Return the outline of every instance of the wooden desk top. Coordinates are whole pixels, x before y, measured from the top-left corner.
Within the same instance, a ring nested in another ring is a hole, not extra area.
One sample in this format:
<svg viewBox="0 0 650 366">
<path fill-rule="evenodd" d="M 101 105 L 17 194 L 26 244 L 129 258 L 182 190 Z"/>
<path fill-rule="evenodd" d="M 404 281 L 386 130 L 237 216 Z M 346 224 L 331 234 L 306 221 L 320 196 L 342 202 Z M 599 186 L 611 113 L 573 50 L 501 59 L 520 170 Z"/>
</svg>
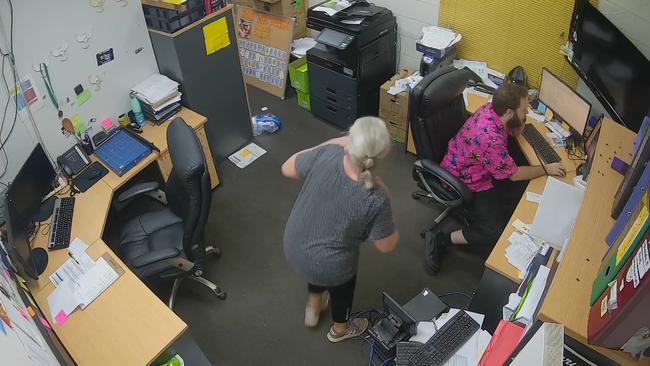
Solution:
<svg viewBox="0 0 650 366">
<path fill-rule="evenodd" d="M 602 258 L 608 247 L 604 240 L 615 221 L 610 215 L 613 197 L 624 177 L 610 168 L 611 159 L 615 156 L 629 163 L 632 157 L 632 144 L 635 134 L 624 127 L 606 118 L 603 124 L 585 196 L 570 240 L 565 251 L 564 256 L 556 272 L 540 311 L 539 318 L 544 321 L 565 324 L 565 333 L 582 343 L 587 344 L 586 338 L 590 296 L 593 281 L 596 277 Z M 650 365 L 650 359 L 646 358 L 641 362 L 634 361 L 629 355 L 622 352 L 590 346 L 598 352 L 613 360 L 622 364 L 641 365 Z"/>
<path fill-rule="evenodd" d="M 184 332 L 188 326 L 148 289 L 112 251 L 101 239 L 114 192 L 131 178 L 160 156 L 157 152 L 150 155 L 120 178 L 111 171 L 87 191 L 76 195 L 71 238 L 79 238 L 89 245 L 87 252 L 94 260 L 107 252 L 124 270 L 124 274 L 84 310 L 77 309 L 63 326 L 54 325 L 50 317 L 47 297 L 55 289 L 48 277 L 69 258 L 67 250 L 48 250 L 48 266 L 38 281 L 28 280 L 28 286 L 38 305 L 53 325 L 53 329 L 78 365 L 145 365 L 150 363 Z M 143 137 L 154 143 L 163 154 L 167 154 L 166 132 L 170 121 L 159 126 L 147 125 L 143 128 Z M 207 122 L 205 117 L 184 107 L 177 115 L 183 118 L 195 130 Z M 47 248 L 47 236 L 39 232 L 33 246 Z"/>
<path fill-rule="evenodd" d="M 148 365 L 186 330 L 187 325 L 158 299 L 127 267 L 102 240 L 98 240 L 87 248 L 87 253 L 95 260 L 108 253 L 114 261 L 124 269 L 124 273 L 99 297 L 83 310 L 79 308 L 72 313 L 68 321 L 62 326 L 56 325 L 51 318 L 47 300 L 47 296 L 54 290 L 54 286 L 49 284 L 46 291 L 42 291 L 34 296 L 42 311 L 52 325 L 53 329 L 77 364 L 82 365 Z"/>
<path fill-rule="evenodd" d="M 158 159 L 159 156 L 167 153 L 168 149 L 166 134 L 167 128 L 173 119 L 177 117 L 182 117 L 189 126 L 195 129 L 207 122 L 207 118 L 189 109 L 183 107 L 176 115 L 160 125 L 154 125 L 148 121 L 143 128 L 143 132 L 141 136 L 154 144 L 160 151 L 160 153 L 154 152 L 148 156 L 127 172 L 121 177 L 117 175 L 109 169 L 109 173 L 101 179 L 115 191 L 150 164 Z M 96 159 L 94 155 L 90 158 Z"/>
<path fill-rule="evenodd" d="M 89 189 L 86 192 L 75 195 L 75 206 L 73 216 L 71 234 L 71 240 L 78 237 L 86 243 L 91 244 L 101 238 L 108 213 L 112 197 L 112 189 L 102 181 L 98 181 Z M 33 243 L 33 247 L 40 247 L 46 249 L 48 254 L 48 265 L 37 281 L 29 279 L 28 284 L 31 292 L 35 295 L 50 283 L 48 277 L 53 273 L 69 258 L 67 250 L 48 250 L 47 246 L 49 230 L 43 235 L 45 228 L 43 223 Z M 64 192 L 69 191 L 65 187 Z M 46 223 L 49 225 L 51 219 Z"/>
</svg>

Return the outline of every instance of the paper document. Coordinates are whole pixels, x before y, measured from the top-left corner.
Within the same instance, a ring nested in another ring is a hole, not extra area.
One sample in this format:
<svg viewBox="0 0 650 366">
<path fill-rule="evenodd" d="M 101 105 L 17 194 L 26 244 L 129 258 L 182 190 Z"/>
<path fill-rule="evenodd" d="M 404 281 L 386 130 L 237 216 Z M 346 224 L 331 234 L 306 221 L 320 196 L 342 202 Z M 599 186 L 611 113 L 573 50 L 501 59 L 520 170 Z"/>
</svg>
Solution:
<svg viewBox="0 0 650 366">
<path fill-rule="evenodd" d="M 531 202 L 536 203 L 540 203 L 542 198 L 542 195 L 533 192 L 527 191 L 526 194 L 526 199 Z"/>
<path fill-rule="evenodd" d="M 449 29 L 435 26 L 426 26 L 422 28 L 423 37 L 417 42 L 427 47 L 433 48 L 439 50 L 443 50 L 457 43 L 462 39 L 462 35 L 453 31 Z"/>
<path fill-rule="evenodd" d="M 179 84 L 176 82 L 163 75 L 157 73 L 152 75 L 132 89 L 140 98 L 145 100 L 148 104 L 154 104 L 162 100 L 166 97 L 178 91 Z"/>
<path fill-rule="evenodd" d="M 519 310 L 515 315 L 516 319 L 528 325 L 532 324 L 536 310 L 540 305 L 543 293 L 547 283 L 547 281 L 550 271 L 548 267 L 542 265 L 539 268 L 537 274 L 533 280 L 532 284 L 526 294 L 523 300 L 523 304 Z"/>
<path fill-rule="evenodd" d="M 407 90 L 411 90 L 424 78 L 419 74 L 419 70 L 410 75 L 401 79 L 396 80 L 392 86 L 391 85 L 387 92 L 391 95 L 395 95 Z"/>
<path fill-rule="evenodd" d="M 573 186 L 549 176 L 542 198 L 531 226 L 530 232 L 534 237 L 539 238 L 547 242 L 555 249 L 561 250 L 564 242 L 570 235 L 582 202 L 584 192 Z"/>
<path fill-rule="evenodd" d="M 70 258 L 64 262 L 62 266 L 49 276 L 50 281 L 56 286 L 65 281 L 69 280 L 74 283 L 96 263 L 89 257 L 85 250 L 87 246 L 84 242 L 77 238 L 72 242 L 67 250 L 70 256 Z"/>
<path fill-rule="evenodd" d="M 509 239 L 512 244 L 506 249 L 506 255 L 508 262 L 517 268 L 521 272 L 525 271 L 531 261 L 539 250 L 540 246 L 531 239 L 528 235 L 524 234 L 513 233 Z"/>
<path fill-rule="evenodd" d="M 266 151 L 254 143 L 250 143 L 250 144 L 230 156 L 229 155 L 229 160 L 237 166 L 242 169 L 249 165 L 258 158 L 266 153 Z"/>
<path fill-rule="evenodd" d="M 293 41 L 292 44 L 292 51 L 291 53 L 295 56 L 299 58 L 304 57 L 309 49 L 313 48 L 317 43 L 313 38 L 301 38 Z"/>
<path fill-rule="evenodd" d="M 341 23 L 351 25 L 358 25 L 362 23 L 365 19 L 366 18 L 361 17 L 359 18 L 352 18 L 341 20 Z"/>
<path fill-rule="evenodd" d="M 99 258 L 96 262 L 79 280 L 75 285 L 75 295 L 80 301 L 81 308 L 83 309 L 87 306 L 110 286 L 118 278 L 118 274 L 113 269 L 103 258 Z"/>
<path fill-rule="evenodd" d="M 80 299 L 76 296 L 73 285 L 71 281 L 66 281 L 59 284 L 51 294 L 47 298 L 49 310 L 50 310 L 51 319 L 56 319 L 58 314 L 62 311 L 67 315 L 70 315 L 80 304 Z"/>
<path fill-rule="evenodd" d="M 496 87 L 496 84 L 489 79 L 488 74 L 489 69 L 486 62 L 465 60 L 463 59 L 454 59 L 453 62 L 453 66 L 458 69 L 463 69 L 461 68 L 467 67 L 478 75 L 487 86 Z"/>
<path fill-rule="evenodd" d="M 331 0 L 324 3 L 317 7 L 313 8 L 314 11 L 319 11 L 327 13 L 330 17 L 341 11 L 351 6 L 352 5 L 349 1 L 345 0 Z"/>
</svg>

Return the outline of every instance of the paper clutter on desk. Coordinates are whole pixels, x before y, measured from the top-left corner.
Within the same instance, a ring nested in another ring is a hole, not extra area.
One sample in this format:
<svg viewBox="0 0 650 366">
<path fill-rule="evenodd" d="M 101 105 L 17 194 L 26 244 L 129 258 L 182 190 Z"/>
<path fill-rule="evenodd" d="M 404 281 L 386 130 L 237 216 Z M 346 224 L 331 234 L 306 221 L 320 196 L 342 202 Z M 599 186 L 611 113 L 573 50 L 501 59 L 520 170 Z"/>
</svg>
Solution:
<svg viewBox="0 0 650 366">
<path fill-rule="evenodd" d="M 305 38 L 301 38 L 297 39 L 292 42 L 292 50 L 291 52 L 295 57 L 300 58 L 305 57 L 308 50 L 314 47 L 318 43 L 312 38 L 307 37 Z"/>
<path fill-rule="evenodd" d="M 533 258 L 541 247 L 526 234 L 519 234 L 514 231 L 508 239 L 512 244 L 506 248 L 506 255 L 508 262 L 518 269 L 520 272 L 524 272 Z"/>
<path fill-rule="evenodd" d="M 404 78 L 396 80 L 392 86 L 390 86 L 387 92 L 391 95 L 396 95 L 404 91 L 408 90 L 412 90 L 423 78 L 419 73 L 419 71 L 417 71 L 412 74 Z"/>
</svg>

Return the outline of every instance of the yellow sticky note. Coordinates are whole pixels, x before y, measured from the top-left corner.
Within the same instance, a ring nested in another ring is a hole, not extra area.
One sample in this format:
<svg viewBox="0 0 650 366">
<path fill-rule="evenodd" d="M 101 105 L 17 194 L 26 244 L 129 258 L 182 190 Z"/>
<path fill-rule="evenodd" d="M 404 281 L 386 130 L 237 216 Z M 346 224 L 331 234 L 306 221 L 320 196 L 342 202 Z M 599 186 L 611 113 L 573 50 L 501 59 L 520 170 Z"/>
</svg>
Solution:
<svg viewBox="0 0 650 366">
<path fill-rule="evenodd" d="M 245 158 L 251 155 L 252 154 L 250 150 L 246 149 L 240 152 L 240 156 L 241 158 Z"/>
<path fill-rule="evenodd" d="M 545 116 L 547 120 L 551 121 L 553 117 L 553 113 L 550 108 L 547 108 L 544 113 Z"/>
<path fill-rule="evenodd" d="M 31 317 L 34 317 L 36 314 L 32 307 L 30 306 L 28 306 L 27 309 L 28 312 Z"/>
<path fill-rule="evenodd" d="M 228 28 L 225 17 L 217 20 L 203 27 L 204 40 L 205 44 L 206 51 L 206 55 L 210 55 L 216 52 L 221 49 L 230 46 L 230 41 L 228 32 Z"/>
</svg>

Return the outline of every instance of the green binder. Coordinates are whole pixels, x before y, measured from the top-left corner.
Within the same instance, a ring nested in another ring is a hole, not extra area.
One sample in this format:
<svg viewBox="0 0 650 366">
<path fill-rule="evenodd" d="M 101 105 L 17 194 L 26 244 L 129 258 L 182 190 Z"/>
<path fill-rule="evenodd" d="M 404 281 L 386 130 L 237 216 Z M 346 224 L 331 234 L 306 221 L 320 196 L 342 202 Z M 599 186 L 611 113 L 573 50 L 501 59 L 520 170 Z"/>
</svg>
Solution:
<svg viewBox="0 0 650 366">
<path fill-rule="evenodd" d="M 650 214 L 648 202 L 648 194 L 646 193 L 643 197 L 634 213 L 630 218 L 631 223 L 628 230 L 624 230 L 613 247 L 603 261 L 600 271 L 593 284 L 591 296 L 590 305 L 594 304 L 608 287 L 608 284 L 613 281 L 628 259 L 645 237 L 650 227 Z"/>
</svg>

